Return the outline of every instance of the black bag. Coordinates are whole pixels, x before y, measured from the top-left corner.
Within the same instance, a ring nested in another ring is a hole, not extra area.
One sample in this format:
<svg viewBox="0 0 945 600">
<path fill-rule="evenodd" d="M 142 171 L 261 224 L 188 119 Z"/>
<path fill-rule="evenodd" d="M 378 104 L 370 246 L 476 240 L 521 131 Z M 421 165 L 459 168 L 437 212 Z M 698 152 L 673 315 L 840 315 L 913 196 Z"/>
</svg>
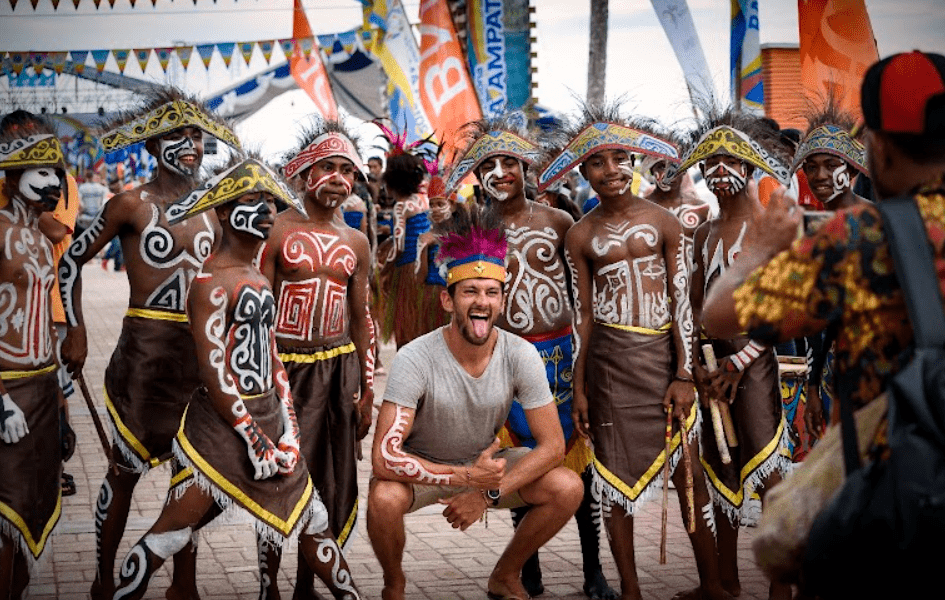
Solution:
<svg viewBox="0 0 945 600">
<path fill-rule="evenodd" d="M 812 525 L 804 558 L 802 585 L 805 592 L 825 598 L 905 598 L 932 593 L 931 597 L 941 597 L 945 567 L 945 315 L 930 246 L 921 216 L 912 198 L 898 198 L 879 202 L 884 228 L 895 263 L 897 277 L 902 285 L 915 335 L 915 355 L 909 364 L 890 381 L 888 423 L 889 459 L 860 466 L 848 386 L 840 387 L 841 421 L 847 477 L 836 497 L 829 503 Z"/>
</svg>

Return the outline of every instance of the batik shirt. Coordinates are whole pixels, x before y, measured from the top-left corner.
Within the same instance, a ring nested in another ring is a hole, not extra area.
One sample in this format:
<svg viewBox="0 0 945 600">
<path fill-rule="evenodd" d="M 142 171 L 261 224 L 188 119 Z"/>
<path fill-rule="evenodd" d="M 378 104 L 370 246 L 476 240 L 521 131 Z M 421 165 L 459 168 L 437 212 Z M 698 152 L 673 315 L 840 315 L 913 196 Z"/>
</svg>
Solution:
<svg viewBox="0 0 945 600">
<path fill-rule="evenodd" d="M 819 332 L 830 322 L 838 322 L 839 328 L 835 355 L 838 390 L 848 392 L 855 407 L 863 406 L 883 392 L 890 378 L 908 363 L 913 353 L 913 331 L 909 320 L 904 296 L 894 272 L 894 263 L 882 226 L 881 217 L 877 206 L 865 203 L 839 212 L 815 232 L 798 239 L 791 248 L 777 255 L 771 262 L 752 273 L 734 294 L 739 323 L 753 339 L 770 344 Z M 915 195 L 933 250 L 935 266 L 942 291 L 945 298 L 945 180 L 945 176 L 922 188 Z"/>
</svg>

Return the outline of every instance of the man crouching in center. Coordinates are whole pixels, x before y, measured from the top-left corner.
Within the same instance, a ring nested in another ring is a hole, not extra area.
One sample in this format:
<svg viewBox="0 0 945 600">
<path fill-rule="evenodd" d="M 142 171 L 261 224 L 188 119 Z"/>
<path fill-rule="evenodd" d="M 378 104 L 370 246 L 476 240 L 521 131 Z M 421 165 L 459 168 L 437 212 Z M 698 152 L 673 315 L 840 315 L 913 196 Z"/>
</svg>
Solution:
<svg viewBox="0 0 945 600">
<path fill-rule="evenodd" d="M 401 348 L 393 362 L 378 418 L 373 447 L 373 474 L 368 501 L 368 530 L 372 546 L 384 571 L 383 600 L 403 600 L 406 582 L 402 564 L 405 541 L 404 515 L 436 502 L 445 505 L 444 515 L 454 528 L 465 530 L 491 508 L 531 507 L 493 570 L 488 583 L 488 598 L 509 600 L 529 598 L 519 578 L 525 560 L 552 538 L 576 512 L 583 495 L 583 483 L 575 473 L 561 466 L 565 451 L 564 440 L 542 361 L 532 344 L 493 325 L 503 311 L 506 243 L 503 224 L 494 213 L 474 208 L 468 216 L 462 211 L 448 222 L 441 238 L 438 262 L 447 264 L 447 290 L 440 296 L 445 310 L 451 314 L 452 322 Z M 496 434 L 507 418 L 514 397 L 520 402 L 537 443 L 535 449 L 517 448 L 500 449 Z"/>
</svg>

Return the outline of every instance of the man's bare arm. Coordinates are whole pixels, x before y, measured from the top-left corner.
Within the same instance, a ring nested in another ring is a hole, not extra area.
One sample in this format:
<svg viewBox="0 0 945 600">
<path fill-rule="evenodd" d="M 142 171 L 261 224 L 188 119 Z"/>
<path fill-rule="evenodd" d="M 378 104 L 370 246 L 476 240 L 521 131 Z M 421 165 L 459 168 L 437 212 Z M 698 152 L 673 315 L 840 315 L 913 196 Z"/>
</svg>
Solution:
<svg viewBox="0 0 945 600">
<path fill-rule="evenodd" d="M 531 432 L 537 443 L 534 449 L 525 456 L 508 471 L 498 487 L 501 495 L 507 495 L 536 480 L 554 468 L 561 465 L 565 456 L 566 447 L 556 405 L 553 401 L 541 407 L 524 411 Z"/>
<path fill-rule="evenodd" d="M 406 452 L 403 445 L 412 428 L 416 410 L 385 401 L 379 410 L 372 452 L 373 474 L 379 479 L 429 485 L 450 486 L 465 486 L 483 489 L 494 489 L 498 487 L 504 474 L 505 459 L 493 459 L 492 455 L 499 449 L 498 439 L 480 455 L 475 464 L 469 467 L 436 463 Z"/>
<path fill-rule="evenodd" d="M 587 356 L 585 348 L 593 326 L 592 297 L 592 273 L 588 262 L 581 249 L 582 240 L 578 238 L 580 230 L 576 226 L 568 231 L 565 241 L 565 257 L 571 277 L 574 304 L 573 311 L 573 381 L 572 416 L 577 430 L 584 438 L 590 436 L 585 388 Z"/>
<path fill-rule="evenodd" d="M 360 416 L 360 420 L 357 435 L 360 440 L 367 435 L 372 419 L 374 394 L 373 390 L 376 344 L 374 325 L 370 312 L 369 300 L 370 250 L 367 238 L 362 235 L 352 235 L 353 241 L 352 246 L 357 258 L 357 268 L 349 283 L 348 303 L 351 337 L 355 345 L 359 361 L 361 377 L 360 394 L 357 400 Z"/>
</svg>

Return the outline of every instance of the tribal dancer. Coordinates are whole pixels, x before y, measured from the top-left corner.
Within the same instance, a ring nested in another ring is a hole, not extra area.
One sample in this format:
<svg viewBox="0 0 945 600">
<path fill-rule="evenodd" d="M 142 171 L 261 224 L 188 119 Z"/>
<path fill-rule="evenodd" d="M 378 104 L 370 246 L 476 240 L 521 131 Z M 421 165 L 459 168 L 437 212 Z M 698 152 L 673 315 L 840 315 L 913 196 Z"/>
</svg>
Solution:
<svg viewBox="0 0 945 600">
<path fill-rule="evenodd" d="M 687 469 L 676 469 L 686 445 L 691 456 L 698 456 L 698 414 L 692 370 L 693 318 L 689 302 L 690 246 L 680 222 L 667 210 L 632 194 L 633 153 L 642 153 L 672 161 L 679 155 L 676 148 L 639 124 L 631 124 L 620 117 L 618 106 L 585 107 L 582 121 L 568 131 L 569 143 L 538 178 L 540 191 L 577 165 L 602 203 L 570 229 L 566 237 L 566 258 L 571 272 L 574 297 L 575 361 L 573 383 L 573 420 L 578 433 L 594 441 L 593 492 L 603 505 L 611 546 L 621 579 L 622 599 L 640 598 L 633 544 L 633 513 L 663 485 L 664 462 L 669 460 L 682 511 L 695 515 L 694 533 L 690 534 L 702 585 L 690 595 L 722 598 L 711 528 L 711 503 L 700 469 L 691 469 L 692 495 L 687 494 Z M 665 456 L 667 410 L 675 415 L 669 457 Z M 683 439 L 681 424 L 689 436 Z"/>
<path fill-rule="evenodd" d="M 337 208 L 350 196 L 356 169 L 363 169 L 354 139 L 338 121 L 323 120 L 303 134 L 299 149 L 284 167 L 285 176 L 299 180 L 307 216 L 288 210 L 277 217 L 271 236 L 261 252 L 261 270 L 271 284 L 277 300 L 276 342 L 291 385 L 299 427 L 303 433 L 301 450 L 317 490 L 327 506 L 330 531 L 343 547 L 355 530 L 358 511 L 357 461 L 359 441 L 367 434 L 372 421 L 375 350 L 374 324 L 368 307 L 371 258 L 367 237 L 336 219 Z M 269 583 L 268 597 L 263 588 L 261 597 L 278 598 L 277 577 L 281 557 L 278 552 L 260 553 L 263 584 Z M 313 598 L 313 574 L 301 555 L 294 598 Z"/>
<path fill-rule="evenodd" d="M 148 152 L 159 160 L 155 177 L 140 187 L 114 195 L 81 236 L 76 238 L 60 261 L 59 281 L 69 329 L 62 347 L 62 356 L 73 376 L 80 373 L 87 356 L 87 341 L 81 301 L 82 266 L 97 255 L 117 234 L 122 245 L 130 287 L 129 305 L 118 342 L 105 373 L 105 401 L 111 425 L 114 457 L 120 469 L 108 469 L 95 506 L 97 568 L 91 591 L 92 599 L 111 598 L 114 587 L 114 560 L 125 526 L 132 496 L 140 475 L 171 457 L 171 444 L 190 396 L 199 383 L 192 340 L 184 307 L 188 286 L 212 248 L 218 226 L 212 213 L 171 227 L 163 213 L 166 206 L 195 187 L 203 155 L 203 136 L 208 133 L 237 149 L 240 143 L 223 122 L 211 116 L 203 105 L 173 89 L 165 89 L 147 96 L 139 110 L 123 115 L 101 139 L 106 152 L 115 151 L 143 141 Z M 170 592 L 180 598 L 198 598 L 195 580 L 195 549 L 191 547 L 175 559 L 174 578 Z"/>
<path fill-rule="evenodd" d="M 446 288 L 447 284 L 435 259 L 439 249 L 435 233 L 431 230 L 421 234 L 418 239 L 418 259 L 415 264 L 417 280 L 423 282 L 424 288 L 420 294 L 420 298 L 424 303 L 421 309 L 422 319 L 419 332 L 424 334 L 449 323 L 449 314 L 443 308 L 439 300 L 440 294 Z M 443 176 L 439 172 L 438 162 L 426 165 L 432 173 L 427 190 L 429 201 L 429 220 L 432 226 L 442 225 L 453 217 L 454 212 L 458 210 L 466 210 L 464 205 L 456 203 L 455 194 L 447 193 Z"/>
<path fill-rule="evenodd" d="M 48 537 L 59 520 L 61 509 L 60 387 L 58 382 L 50 294 L 55 278 L 52 246 L 40 230 L 39 219 L 41 214 L 55 209 L 66 184 L 64 155 L 50 123 L 42 121 L 29 128 L 20 127 L 6 133 L 0 141 L 0 169 L 6 173 L 2 193 L 10 200 L 0 211 L 0 343 L 0 460 L 0 598 L 20 599 L 29 582 L 31 569 L 45 548 Z M 67 198 L 66 202 L 78 202 L 78 198 Z"/>
<path fill-rule="evenodd" d="M 717 370 L 709 374 L 696 362 L 696 374 L 702 388 L 717 400 L 729 403 L 738 445 L 730 449 L 731 462 L 724 465 L 717 444 L 704 443 L 702 461 L 714 499 L 721 576 L 724 588 L 734 596 L 740 593 L 737 564 L 737 539 L 739 524 L 751 524 L 759 515 L 750 507 L 752 494 L 756 491 L 762 496 L 790 470 L 791 458 L 787 448 L 789 440 L 780 392 L 778 365 L 773 349 L 742 337 L 728 340 L 709 340 L 719 361 Z M 719 217 L 704 224 L 696 231 L 695 242 L 696 254 L 692 280 L 692 302 L 696 323 L 700 322 L 703 298 L 715 279 L 726 270 L 739 253 L 749 224 L 762 209 L 755 186 L 747 185 L 757 168 L 785 183 L 789 178 L 789 170 L 775 154 L 778 142 L 757 118 L 731 111 L 720 115 L 707 107 L 705 120 L 692 132 L 686 155 L 679 169 L 680 173 L 698 163 L 710 190 L 718 198 L 720 209 Z M 703 417 L 711 420 L 708 403 L 702 405 Z M 785 590 L 771 587 L 772 596 L 781 597 Z"/>
<path fill-rule="evenodd" d="M 810 116 L 807 131 L 795 154 L 792 172 L 802 170 L 815 197 L 823 204 L 826 211 L 832 212 L 870 202 L 853 192 L 853 180 L 859 174 L 867 174 L 865 148 L 851 133 L 855 126 L 854 118 L 840 109 L 833 97 L 828 97 L 825 107 L 821 111 Z M 823 334 L 806 337 L 810 350 L 810 374 L 804 418 L 807 431 L 817 437 L 823 434 L 828 421 L 833 395 L 829 380 L 825 380 L 824 373 L 832 374 L 832 364 L 828 364 L 827 358 L 836 335 L 836 327 L 831 327 Z"/>
<path fill-rule="evenodd" d="M 571 416 L 572 340 L 572 312 L 566 277 L 564 254 L 564 238 L 573 221 L 567 213 L 529 200 L 525 196 L 525 175 L 527 167 L 538 159 L 540 149 L 506 118 L 471 123 L 464 131 L 469 144 L 446 183 L 452 189 L 470 173 L 475 174 L 488 201 L 504 222 L 508 244 L 506 284 L 507 303 L 496 325 L 523 337 L 535 346 L 543 360 L 566 442 L 565 465 L 579 475 L 584 474 L 585 492 L 581 506 L 576 514 L 584 564 L 584 592 L 593 598 L 617 598 L 602 573 L 599 557 L 599 528 L 593 517 L 589 472 L 585 473 L 592 457 L 591 451 L 575 432 Z M 533 448 L 536 442 L 530 430 L 521 403 L 513 402 L 505 431 L 512 445 Z M 532 596 L 544 591 L 537 553 L 527 561 L 522 576 L 525 587 Z M 513 509 L 513 523 L 517 526 L 527 512 L 527 508 Z"/>
<path fill-rule="evenodd" d="M 169 556 L 183 549 L 198 529 L 221 511 L 235 506 L 252 516 L 259 542 L 277 548 L 291 535 L 300 534 L 300 553 L 336 597 L 351 600 L 360 598 L 340 549 L 329 530 L 326 510 L 313 486 L 300 451 L 299 433 L 288 378 L 277 353 L 275 341 L 276 301 L 267 279 L 253 265 L 253 258 L 272 229 L 277 199 L 301 212 L 305 209 L 274 172 L 254 157 L 239 161 L 165 209 L 170 225 L 215 209 L 223 235 L 193 281 L 187 296 L 187 312 L 193 334 L 201 386 L 194 391 L 174 442 L 174 454 L 184 469 L 172 484 L 164 510 L 149 531 L 135 544 L 122 563 L 120 585 L 114 600 L 142 598 L 153 574 Z"/>
<path fill-rule="evenodd" d="M 679 219 L 688 238 L 692 240 L 696 229 L 708 219 L 711 207 L 699 199 L 692 190 L 691 181 L 688 172 L 681 173 L 676 177 L 671 179 L 667 178 L 670 168 L 679 162 L 655 157 L 649 157 L 643 161 L 654 178 L 654 187 L 645 198 L 665 208 L 671 212 Z M 672 132 L 660 130 L 661 137 L 678 144 Z M 684 192 L 684 183 L 691 184 L 686 186 L 688 193 Z"/>
<path fill-rule="evenodd" d="M 390 242 L 380 247 L 378 264 L 387 297 L 384 303 L 384 316 L 381 325 L 383 339 L 387 340 L 393 335 L 398 348 L 438 326 L 431 309 L 440 303 L 439 295 L 432 295 L 432 288 L 417 277 L 418 269 L 417 262 L 421 260 L 419 238 L 431 228 L 428 212 L 429 202 L 425 186 L 429 174 L 421 147 L 423 143 L 406 144 L 405 134 L 398 135 L 379 123 L 375 122 L 381 129 L 390 146 L 386 161 L 387 167 L 383 174 L 383 182 L 394 201 L 392 238 Z"/>
</svg>

